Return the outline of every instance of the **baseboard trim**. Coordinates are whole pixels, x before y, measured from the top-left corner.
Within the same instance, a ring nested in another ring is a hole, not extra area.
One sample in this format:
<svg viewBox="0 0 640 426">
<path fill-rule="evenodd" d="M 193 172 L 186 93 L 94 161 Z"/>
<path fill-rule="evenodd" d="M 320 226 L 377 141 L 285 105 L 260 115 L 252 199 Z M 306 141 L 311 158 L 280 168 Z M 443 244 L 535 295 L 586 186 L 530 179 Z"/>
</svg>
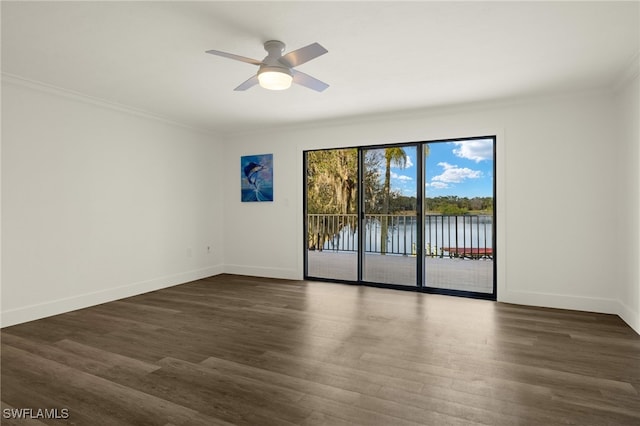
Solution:
<svg viewBox="0 0 640 426">
<path fill-rule="evenodd" d="M 297 269 L 274 268 L 268 267 L 258 267 L 243 265 L 226 264 L 224 267 L 224 272 L 229 274 L 253 276 L 260 277 L 281 279 L 300 280 L 302 279 Z"/>
<path fill-rule="evenodd" d="M 620 305 L 619 300 L 600 298 L 568 295 L 549 293 L 518 291 L 506 290 L 499 298 L 500 302 L 519 304 L 524 305 L 535 306 L 593 312 L 619 315 Z"/>
<path fill-rule="evenodd" d="M 636 311 L 633 310 L 627 305 L 621 301 L 619 301 L 619 312 L 618 314 L 622 320 L 626 322 L 634 331 L 640 335 L 640 314 Z"/>
<path fill-rule="evenodd" d="M 611 314 L 617 315 L 637 333 L 640 334 L 640 314 L 632 309 L 621 301 L 616 299 L 594 298 L 545 293 L 528 292 L 520 291 L 502 291 L 502 297 L 497 298 L 499 302 L 511 303 L 524 305 L 563 309 Z"/>
<path fill-rule="evenodd" d="M 1 312 L 1 328 L 39 319 L 125 298 L 173 286 L 223 273 L 223 265 L 217 265 L 201 269 L 194 270 L 112 288 L 42 303 L 30 305 Z"/>
</svg>

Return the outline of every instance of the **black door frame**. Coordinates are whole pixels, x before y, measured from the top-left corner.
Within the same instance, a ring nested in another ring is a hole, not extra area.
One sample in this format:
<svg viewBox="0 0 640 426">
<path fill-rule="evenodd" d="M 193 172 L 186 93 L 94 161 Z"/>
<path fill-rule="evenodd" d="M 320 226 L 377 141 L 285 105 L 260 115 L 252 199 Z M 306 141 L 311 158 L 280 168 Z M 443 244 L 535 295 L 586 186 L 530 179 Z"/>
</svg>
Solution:
<svg viewBox="0 0 640 426">
<path fill-rule="evenodd" d="M 308 150 L 303 150 L 303 225 L 304 251 L 303 272 L 305 280 L 329 282 L 404 290 L 490 300 L 497 300 L 497 271 L 498 253 L 496 233 L 497 228 L 496 215 L 497 196 L 496 187 L 497 178 L 496 173 L 496 135 L 443 139 L 424 141 L 358 146 Z M 411 286 L 372 282 L 363 280 L 363 272 L 365 249 L 365 239 L 360 235 L 358 239 L 357 281 L 352 281 L 312 276 L 308 276 L 308 245 L 307 176 L 308 172 L 307 163 L 307 152 L 322 151 L 337 149 L 357 149 L 358 155 L 358 188 L 357 205 L 358 229 L 362 230 L 365 214 L 364 192 L 362 188 L 364 180 L 364 152 L 368 150 L 407 146 L 416 147 L 417 156 L 417 189 L 416 193 L 417 233 L 417 239 L 422 242 L 416 249 L 416 286 Z M 486 293 L 430 287 L 425 284 L 426 276 L 424 250 L 425 220 L 425 169 L 423 148 L 425 144 L 478 140 L 490 138 L 493 142 L 493 199 L 492 232 L 493 262 L 493 288 L 492 293 Z"/>
</svg>

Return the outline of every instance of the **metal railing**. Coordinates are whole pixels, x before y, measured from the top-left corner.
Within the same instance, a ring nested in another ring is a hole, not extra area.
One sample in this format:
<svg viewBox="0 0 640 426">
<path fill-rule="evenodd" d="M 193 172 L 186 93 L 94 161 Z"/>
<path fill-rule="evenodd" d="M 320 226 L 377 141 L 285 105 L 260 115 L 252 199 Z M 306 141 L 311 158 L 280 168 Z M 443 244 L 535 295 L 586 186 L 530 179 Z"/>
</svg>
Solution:
<svg viewBox="0 0 640 426">
<path fill-rule="evenodd" d="M 493 217 L 489 215 L 437 215 L 429 214 L 425 216 L 424 255 L 431 257 L 441 257 L 479 259 L 493 259 Z M 398 215 L 366 214 L 364 220 L 365 252 L 382 254 L 382 232 L 385 222 L 387 229 L 385 254 L 400 255 L 416 255 L 418 246 L 417 219 L 415 215 Z M 358 251 L 358 222 L 356 214 L 309 214 L 307 218 L 308 234 L 308 249 L 318 250 L 354 252 Z"/>
</svg>

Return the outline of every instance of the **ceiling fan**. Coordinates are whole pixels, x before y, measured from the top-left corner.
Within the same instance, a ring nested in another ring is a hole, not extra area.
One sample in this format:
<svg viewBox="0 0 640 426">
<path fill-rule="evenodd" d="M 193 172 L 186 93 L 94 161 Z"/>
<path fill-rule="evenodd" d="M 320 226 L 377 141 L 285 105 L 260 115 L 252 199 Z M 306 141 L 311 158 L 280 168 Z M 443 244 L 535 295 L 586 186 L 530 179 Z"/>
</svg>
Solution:
<svg viewBox="0 0 640 426">
<path fill-rule="evenodd" d="M 262 87 L 272 90 L 283 90 L 289 88 L 292 82 L 319 92 L 324 91 L 329 85 L 293 68 L 329 52 L 318 43 L 314 43 L 283 55 L 285 44 L 277 39 L 264 42 L 264 49 L 269 53 L 262 61 L 216 50 L 208 50 L 207 53 L 248 63 L 259 66 L 257 74 L 251 77 L 233 90 L 244 91 L 258 84 Z"/>
</svg>

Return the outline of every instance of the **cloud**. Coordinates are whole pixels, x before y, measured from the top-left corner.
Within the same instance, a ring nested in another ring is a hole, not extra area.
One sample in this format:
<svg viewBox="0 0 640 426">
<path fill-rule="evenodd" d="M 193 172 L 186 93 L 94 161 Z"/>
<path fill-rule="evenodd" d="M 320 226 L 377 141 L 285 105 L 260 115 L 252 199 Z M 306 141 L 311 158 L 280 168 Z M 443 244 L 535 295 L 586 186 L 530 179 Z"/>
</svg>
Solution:
<svg viewBox="0 0 640 426">
<path fill-rule="evenodd" d="M 459 157 L 475 161 L 477 163 L 481 161 L 493 159 L 493 141 L 490 139 L 484 139 L 480 140 L 473 140 L 454 142 L 452 143 L 458 147 L 452 150 L 454 154 Z"/>
<path fill-rule="evenodd" d="M 444 169 L 443 173 L 432 178 L 432 185 L 437 182 L 440 182 L 445 184 L 452 183 L 460 183 L 467 179 L 474 179 L 479 178 L 483 176 L 482 172 L 478 170 L 474 170 L 467 168 L 461 168 L 456 165 L 452 165 L 445 162 L 441 162 L 437 164 Z"/>
<path fill-rule="evenodd" d="M 404 175 L 398 175 L 397 173 L 393 172 L 391 172 L 390 177 L 393 179 L 397 179 L 403 181 L 412 181 L 413 179 L 412 177 Z"/>
<path fill-rule="evenodd" d="M 427 183 L 428 188 L 429 187 L 431 187 L 437 189 L 444 189 L 449 188 L 449 185 L 447 183 L 441 182 L 435 181 L 437 182 Z"/>
<path fill-rule="evenodd" d="M 410 156 L 408 155 L 407 154 L 406 159 L 405 168 L 409 168 L 413 166 L 414 165 L 412 161 Z"/>
</svg>

